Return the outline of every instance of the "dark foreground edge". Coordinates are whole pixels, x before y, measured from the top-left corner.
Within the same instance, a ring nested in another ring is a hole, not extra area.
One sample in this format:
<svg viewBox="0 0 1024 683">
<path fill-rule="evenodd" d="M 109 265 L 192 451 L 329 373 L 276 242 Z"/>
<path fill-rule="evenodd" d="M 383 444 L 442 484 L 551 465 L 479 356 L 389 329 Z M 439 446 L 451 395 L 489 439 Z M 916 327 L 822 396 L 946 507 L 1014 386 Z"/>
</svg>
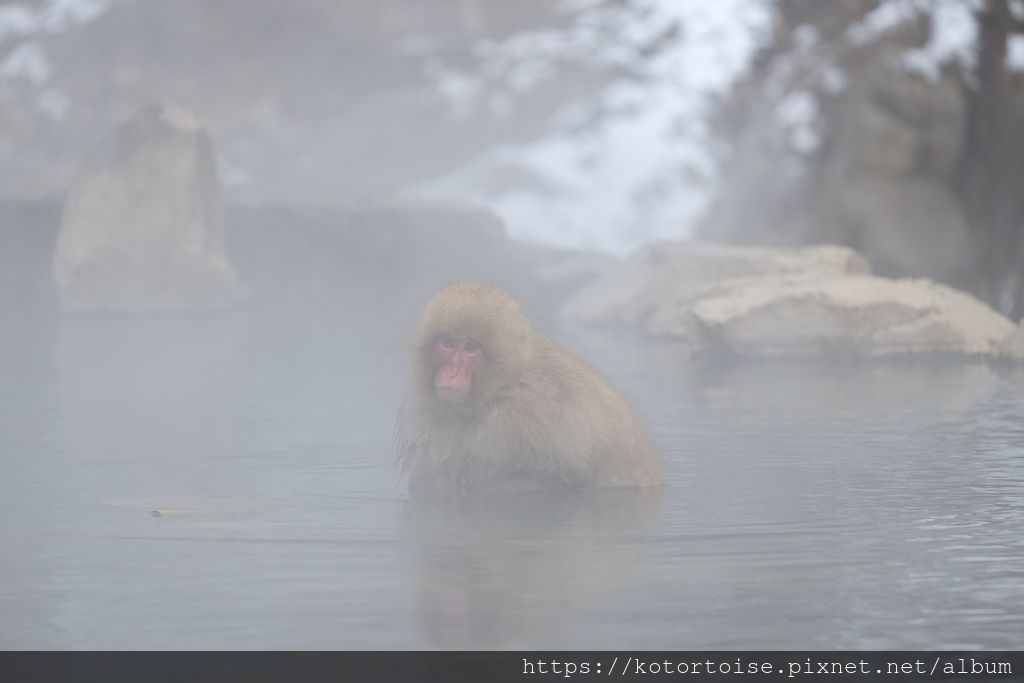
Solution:
<svg viewBox="0 0 1024 683">
<path fill-rule="evenodd" d="M 137 683 L 173 681 L 193 683 L 324 682 L 405 681 L 444 682 L 539 681 L 664 680 L 746 681 L 769 680 L 784 683 L 824 680 L 946 681 L 957 680 L 1024 681 L 1024 652 L 824 651 L 717 651 L 634 651 L 612 652 L 582 651 L 540 652 L 40 652 L 7 652 L 0 652 L 0 682 Z"/>
</svg>

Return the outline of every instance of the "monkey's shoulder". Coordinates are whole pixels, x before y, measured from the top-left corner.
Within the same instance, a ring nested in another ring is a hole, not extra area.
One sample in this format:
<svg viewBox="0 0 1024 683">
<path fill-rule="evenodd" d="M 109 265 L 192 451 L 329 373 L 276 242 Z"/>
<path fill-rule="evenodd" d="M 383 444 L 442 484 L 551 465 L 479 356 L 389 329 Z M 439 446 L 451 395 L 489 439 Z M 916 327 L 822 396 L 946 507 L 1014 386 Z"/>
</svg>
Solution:
<svg viewBox="0 0 1024 683">
<path fill-rule="evenodd" d="M 532 371 L 522 377 L 520 383 L 508 396 L 509 401 L 499 407 L 493 426 L 515 432 L 521 441 L 538 443 L 542 447 L 554 445 L 558 450 L 573 453 L 570 457 L 587 458 L 596 450 L 635 448 L 636 434 L 643 434 L 643 427 L 625 398 L 594 368 L 571 352 L 552 343 L 538 348 L 533 359 Z"/>
<path fill-rule="evenodd" d="M 537 372 L 532 373 L 532 378 L 536 381 L 538 390 L 542 390 L 570 406 L 580 402 L 590 405 L 610 404 L 616 408 L 627 408 L 627 403 L 624 397 L 605 377 L 600 371 L 573 352 L 550 342 L 539 347 L 535 360 Z"/>
</svg>

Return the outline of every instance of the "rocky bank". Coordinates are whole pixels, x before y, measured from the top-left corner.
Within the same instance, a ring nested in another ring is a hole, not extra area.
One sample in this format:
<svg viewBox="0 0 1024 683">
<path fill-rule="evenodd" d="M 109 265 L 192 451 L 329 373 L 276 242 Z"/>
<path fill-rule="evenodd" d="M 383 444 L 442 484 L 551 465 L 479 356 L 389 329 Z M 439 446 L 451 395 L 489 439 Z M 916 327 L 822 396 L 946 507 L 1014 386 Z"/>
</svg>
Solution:
<svg viewBox="0 0 1024 683">
<path fill-rule="evenodd" d="M 541 322 L 631 328 L 651 336 L 678 340 L 693 353 L 758 357 L 840 355 L 868 357 L 932 355 L 1024 361 L 1024 330 L 969 294 L 926 279 L 892 279 L 874 275 L 866 257 L 848 246 L 820 245 L 795 248 L 738 246 L 703 242 L 663 242 L 647 246 L 624 258 L 552 249 L 509 240 L 500 220 L 486 209 L 463 204 L 399 200 L 356 203 L 344 208 L 238 205 L 224 207 L 213 163 L 212 146 L 203 125 L 187 112 L 152 105 L 110 134 L 85 160 L 79 178 L 65 201 L 0 203 L 0 308 L 6 314 L 169 314 L 225 312 L 236 309 L 273 313 L 274 323 L 297 316 L 334 321 L 342 327 L 356 320 L 408 320 L 435 288 L 454 280 L 482 280 L 503 286 L 519 297 Z"/>
</svg>

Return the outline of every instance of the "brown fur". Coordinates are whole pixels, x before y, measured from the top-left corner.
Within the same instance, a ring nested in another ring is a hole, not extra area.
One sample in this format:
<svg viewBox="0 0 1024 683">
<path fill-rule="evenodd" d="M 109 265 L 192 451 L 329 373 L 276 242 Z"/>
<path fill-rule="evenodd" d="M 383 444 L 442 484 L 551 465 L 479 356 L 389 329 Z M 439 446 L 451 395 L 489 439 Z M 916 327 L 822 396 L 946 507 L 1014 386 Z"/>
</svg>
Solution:
<svg viewBox="0 0 1024 683">
<path fill-rule="evenodd" d="M 649 486 L 662 484 L 661 464 L 641 424 L 623 397 L 593 368 L 534 329 L 518 303 L 501 289 L 478 283 L 457 283 L 443 288 L 428 302 L 418 321 L 414 339 L 414 377 L 399 416 L 397 442 L 399 462 L 414 487 L 519 488 Z M 471 391 L 463 403 L 451 404 L 438 398 L 433 384 L 437 365 L 433 355 L 434 341 L 442 334 L 473 337 L 483 345 L 484 357 L 474 371 Z"/>
</svg>

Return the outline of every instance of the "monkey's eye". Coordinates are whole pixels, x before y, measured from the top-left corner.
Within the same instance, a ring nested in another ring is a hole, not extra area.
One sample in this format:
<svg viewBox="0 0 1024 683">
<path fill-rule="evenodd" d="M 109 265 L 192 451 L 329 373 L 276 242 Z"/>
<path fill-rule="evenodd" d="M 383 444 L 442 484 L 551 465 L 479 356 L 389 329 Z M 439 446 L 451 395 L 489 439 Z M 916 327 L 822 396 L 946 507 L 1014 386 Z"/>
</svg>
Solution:
<svg viewBox="0 0 1024 683">
<path fill-rule="evenodd" d="M 465 352 L 472 353 L 477 353 L 482 351 L 482 346 L 476 341 L 471 339 L 466 341 L 463 347 Z"/>
<path fill-rule="evenodd" d="M 447 349 L 449 350 L 454 348 L 455 344 L 453 338 L 447 335 L 443 335 L 438 338 L 437 343 L 440 348 Z"/>
</svg>

